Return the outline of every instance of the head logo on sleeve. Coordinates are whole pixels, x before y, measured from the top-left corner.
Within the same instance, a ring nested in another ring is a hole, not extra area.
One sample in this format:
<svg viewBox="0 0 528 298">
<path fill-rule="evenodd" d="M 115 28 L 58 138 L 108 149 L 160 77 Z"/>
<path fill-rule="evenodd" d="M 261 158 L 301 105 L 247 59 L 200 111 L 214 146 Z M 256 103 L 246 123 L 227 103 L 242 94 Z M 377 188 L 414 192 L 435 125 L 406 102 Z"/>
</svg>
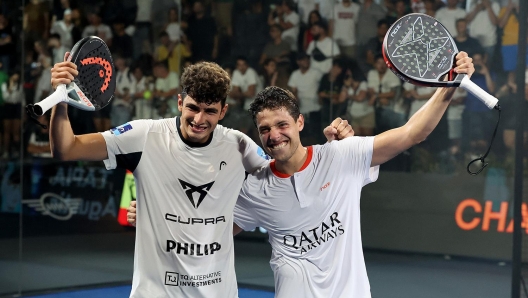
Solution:
<svg viewBox="0 0 528 298">
<path fill-rule="evenodd" d="M 261 147 L 258 147 L 257 152 L 258 155 L 262 157 L 262 158 L 266 160 L 270 160 L 270 158 Z"/>
<path fill-rule="evenodd" d="M 126 132 L 133 129 L 130 123 L 127 123 L 117 127 L 110 130 L 112 134 L 116 135 L 117 136 Z"/>
</svg>

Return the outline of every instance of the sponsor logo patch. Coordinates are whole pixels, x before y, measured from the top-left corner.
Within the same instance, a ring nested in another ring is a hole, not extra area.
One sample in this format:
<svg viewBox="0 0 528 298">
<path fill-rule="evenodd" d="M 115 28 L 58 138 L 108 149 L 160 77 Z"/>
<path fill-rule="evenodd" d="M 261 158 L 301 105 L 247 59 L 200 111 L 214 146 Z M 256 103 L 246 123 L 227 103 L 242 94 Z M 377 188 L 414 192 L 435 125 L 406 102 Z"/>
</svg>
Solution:
<svg viewBox="0 0 528 298">
<path fill-rule="evenodd" d="M 222 282 L 221 271 L 214 272 L 206 274 L 191 275 L 174 272 L 167 271 L 165 275 L 165 285 L 169 286 L 190 287 L 200 287 L 212 285 Z"/>
<path fill-rule="evenodd" d="M 116 135 L 117 136 L 122 134 L 128 131 L 133 129 L 133 128 L 130 123 L 127 123 L 117 127 L 110 130 L 112 134 Z"/>
</svg>

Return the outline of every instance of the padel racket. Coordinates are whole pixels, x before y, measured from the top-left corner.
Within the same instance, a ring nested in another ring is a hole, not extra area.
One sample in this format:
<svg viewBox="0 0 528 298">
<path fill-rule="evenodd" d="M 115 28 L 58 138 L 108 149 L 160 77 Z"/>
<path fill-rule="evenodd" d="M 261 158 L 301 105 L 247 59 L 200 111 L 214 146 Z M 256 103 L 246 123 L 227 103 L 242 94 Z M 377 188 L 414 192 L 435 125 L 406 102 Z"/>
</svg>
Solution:
<svg viewBox="0 0 528 298">
<path fill-rule="evenodd" d="M 77 69 L 79 73 L 71 83 L 67 85 L 62 84 L 56 87 L 56 91 L 46 98 L 35 105 L 30 104 L 26 106 L 28 113 L 33 117 L 40 116 L 57 104 L 61 102 L 65 102 L 72 106 L 83 110 L 92 111 L 100 110 L 110 103 L 113 97 L 116 85 L 114 64 L 109 49 L 103 40 L 95 36 L 91 36 L 82 39 L 76 43 L 72 49 L 68 59 L 77 65 Z"/>
<path fill-rule="evenodd" d="M 498 99 L 488 93 L 472 82 L 466 74 L 458 74 L 454 76 L 453 66 L 455 62 L 455 58 L 459 51 L 449 31 L 439 22 L 429 15 L 414 13 L 405 16 L 396 21 L 389 29 L 384 39 L 382 52 L 385 62 L 394 73 L 403 80 L 415 85 L 431 87 L 461 87 L 474 95 L 484 103 L 490 109 L 497 107 Z M 442 81 L 444 75 L 448 75 L 448 81 Z"/>
</svg>

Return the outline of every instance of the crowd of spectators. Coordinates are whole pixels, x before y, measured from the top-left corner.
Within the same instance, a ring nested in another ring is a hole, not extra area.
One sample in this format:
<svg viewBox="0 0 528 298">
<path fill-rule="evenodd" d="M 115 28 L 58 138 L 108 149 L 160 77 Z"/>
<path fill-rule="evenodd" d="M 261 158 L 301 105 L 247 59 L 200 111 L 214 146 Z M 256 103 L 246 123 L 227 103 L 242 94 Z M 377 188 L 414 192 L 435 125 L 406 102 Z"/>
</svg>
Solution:
<svg viewBox="0 0 528 298">
<path fill-rule="evenodd" d="M 513 0 L 192 0 L 30 0 L 20 12 L 18 1 L 0 1 L 0 93 L 1 119 L 0 155 L 4 158 L 18 157 L 21 142 L 26 142 L 29 156 L 46 156 L 46 131 L 31 124 L 21 111 L 23 104 L 38 102 L 52 92 L 50 84 L 50 68 L 64 58 L 64 53 L 83 37 L 95 35 L 106 41 L 112 53 L 117 73 L 117 85 L 114 101 L 96 114 L 69 108 L 74 133 L 79 134 L 106 130 L 134 119 L 174 117 L 178 115 L 177 100 L 180 89 L 179 78 L 184 66 L 200 61 L 216 61 L 232 76 L 232 89 L 228 98 L 229 110 L 222 124 L 242 131 L 256 139 L 256 131 L 247 110 L 255 94 L 267 86 L 277 86 L 291 90 L 298 99 L 307 124 L 302 133 L 303 143 L 311 144 L 324 142 L 322 128 L 337 116 L 350 120 L 357 136 L 371 136 L 402 125 L 425 104 L 436 89 L 404 83 L 388 69 L 381 55 L 381 46 L 385 35 L 392 23 L 406 14 L 414 12 L 426 13 L 438 19 L 452 34 L 459 49 L 468 52 L 474 60 L 476 72 L 471 80 L 500 99 L 507 119 L 500 128 L 498 144 L 493 153 L 499 158 L 507 158 L 514 148 L 513 94 L 524 87 L 528 99 L 528 85 L 516 87 L 515 78 L 519 24 L 519 0 Z M 459 89 L 439 126 L 429 138 L 411 151 L 403 154 L 383 168 L 404 171 L 452 171 L 453 165 L 465 162 L 483 153 L 489 144 L 496 116 L 473 96 Z"/>
</svg>

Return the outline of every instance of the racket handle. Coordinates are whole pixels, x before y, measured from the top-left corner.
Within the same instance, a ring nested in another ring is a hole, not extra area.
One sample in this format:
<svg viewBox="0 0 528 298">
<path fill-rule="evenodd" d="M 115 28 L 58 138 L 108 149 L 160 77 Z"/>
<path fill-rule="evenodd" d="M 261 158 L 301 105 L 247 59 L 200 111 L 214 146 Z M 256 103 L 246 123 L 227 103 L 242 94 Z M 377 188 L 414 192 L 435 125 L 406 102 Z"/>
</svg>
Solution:
<svg viewBox="0 0 528 298">
<path fill-rule="evenodd" d="M 54 106 L 61 102 L 67 102 L 67 98 L 68 98 L 66 90 L 66 85 L 62 84 L 60 84 L 53 93 L 43 100 L 38 103 L 34 104 L 33 109 L 34 112 L 36 116 L 41 116 Z"/>
<path fill-rule="evenodd" d="M 489 109 L 494 109 L 498 102 L 498 99 L 488 93 L 481 88 L 473 82 L 470 80 L 468 76 L 464 76 L 459 86 L 466 90 L 472 94 L 484 103 Z"/>
</svg>

